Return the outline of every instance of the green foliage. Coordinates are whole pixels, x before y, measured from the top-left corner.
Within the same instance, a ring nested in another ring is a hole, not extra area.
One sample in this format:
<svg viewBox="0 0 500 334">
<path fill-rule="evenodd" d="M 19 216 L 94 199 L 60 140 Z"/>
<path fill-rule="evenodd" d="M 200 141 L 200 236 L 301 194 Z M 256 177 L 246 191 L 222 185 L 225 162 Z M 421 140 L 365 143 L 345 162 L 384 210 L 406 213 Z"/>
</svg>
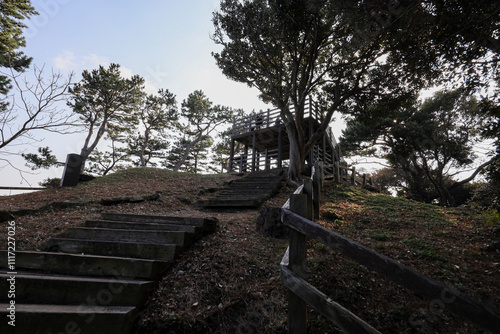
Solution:
<svg viewBox="0 0 500 334">
<path fill-rule="evenodd" d="M 34 170 L 42 168 L 47 169 L 53 166 L 60 166 L 65 164 L 57 161 L 56 155 L 53 155 L 51 149 L 48 147 L 40 147 L 37 152 L 41 155 L 31 153 L 21 154 L 23 158 L 27 161 L 26 166 L 30 167 L 31 170 Z"/>
<path fill-rule="evenodd" d="M 88 157 L 89 164 L 85 169 L 87 172 L 101 176 L 105 176 L 110 172 L 114 170 L 118 170 L 126 168 L 128 163 L 131 161 L 128 150 L 120 144 L 125 142 L 125 136 L 113 133 L 113 136 L 106 136 L 110 143 L 107 151 L 101 151 L 95 148 Z"/>
<path fill-rule="evenodd" d="M 138 157 L 138 161 L 133 162 L 135 165 L 143 167 L 147 165 L 156 166 L 157 162 L 151 159 L 165 159 L 165 151 L 170 144 L 164 139 L 167 135 L 168 130 L 174 129 L 176 127 L 179 115 L 177 109 L 175 96 L 167 90 L 160 89 L 157 95 L 151 95 L 147 96 L 137 114 L 140 124 L 136 132 L 127 139 L 128 145 L 128 151 L 130 155 Z"/>
<path fill-rule="evenodd" d="M 197 144 L 191 145 L 193 143 L 185 137 L 184 137 L 177 140 L 169 151 L 167 157 L 162 163 L 163 166 L 175 170 L 175 167 L 183 158 L 184 160 L 179 169 L 191 173 L 196 173 L 204 171 L 207 164 L 206 160 L 208 157 L 208 150 L 213 144 L 211 137 L 206 137 L 196 143 Z M 189 154 L 185 155 L 190 144 Z"/>
<path fill-rule="evenodd" d="M 31 58 L 27 57 L 20 49 L 26 45 L 25 37 L 22 35 L 24 27 L 26 29 L 25 21 L 34 15 L 38 14 L 32 5 L 30 0 L 3 0 L 0 6 L 0 68 L 10 68 L 18 72 L 28 68 L 31 62 Z M 0 73 L 0 94 L 5 95 L 10 89 L 9 79 Z M 3 110 L 6 106 L 0 98 L 0 110 Z"/>
<path fill-rule="evenodd" d="M 403 240 L 401 242 L 413 250 L 417 256 L 426 259 L 439 260 L 437 261 L 447 262 L 447 259 L 441 255 L 439 255 L 438 251 L 433 247 L 425 242 L 417 238 L 413 237 L 410 237 Z"/>
<path fill-rule="evenodd" d="M 39 182 L 39 184 L 41 187 L 52 188 L 56 188 L 60 187 L 61 179 L 59 178 L 48 178 L 41 182 Z"/>
<path fill-rule="evenodd" d="M 205 151 L 213 144 L 211 134 L 217 131 L 222 126 L 231 122 L 235 113 L 239 113 L 242 111 L 219 105 L 214 106 L 201 90 L 197 90 L 192 93 L 183 101 L 180 116 L 180 120 L 177 124 L 178 129 L 182 134 L 182 136 L 172 150 L 166 166 L 172 166 L 173 169 L 177 171 L 184 165 L 190 156 L 194 158 L 194 172 L 198 172 L 198 163 L 202 162 L 203 157 L 198 156 Z M 187 169 L 192 169 L 185 166 L 183 166 Z"/>
<path fill-rule="evenodd" d="M 483 210 L 482 216 L 486 219 L 486 223 L 493 226 L 500 227 L 500 214 L 498 210 L 493 208 L 489 208 L 484 211 Z"/>
<path fill-rule="evenodd" d="M 474 113 L 478 107 L 476 99 L 467 95 L 462 89 L 439 92 L 422 103 L 415 99 L 411 99 L 405 104 L 396 109 L 387 109 L 385 104 L 374 104 L 363 113 L 349 119 L 341 141 L 344 151 L 353 154 L 364 152 L 369 155 L 387 159 L 394 171 L 393 186 L 403 187 L 406 194 L 411 198 L 431 203 L 436 198 L 444 205 L 456 204 L 450 191 L 461 184 L 453 181 L 449 172 L 450 168 L 461 168 L 471 165 L 475 158 L 474 147 L 481 139 L 477 130 L 482 120 Z"/>
<path fill-rule="evenodd" d="M 68 104 L 80 117 L 88 131 L 83 148 L 80 154 L 85 160 L 96 147 L 103 136 L 107 133 L 110 137 L 115 139 L 120 136 L 131 133 L 139 121 L 136 112 L 139 108 L 145 95 L 143 91 L 144 85 L 144 79 L 136 75 L 129 79 L 121 77 L 120 66 L 112 63 L 107 69 L 100 65 L 98 69 L 90 71 L 86 70 L 82 73 L 83 79 L 70 90 L 71 98 Z"/>
</svg>

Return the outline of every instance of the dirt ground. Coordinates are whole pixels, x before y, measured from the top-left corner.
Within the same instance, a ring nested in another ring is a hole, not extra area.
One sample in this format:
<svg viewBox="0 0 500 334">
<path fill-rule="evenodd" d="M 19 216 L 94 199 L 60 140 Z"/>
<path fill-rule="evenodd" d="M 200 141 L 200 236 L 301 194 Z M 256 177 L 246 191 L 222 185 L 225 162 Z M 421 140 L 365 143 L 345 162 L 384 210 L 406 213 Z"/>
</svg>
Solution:
<svg viewBox="0 0 500 334">
<path fill-rule="evenodd" d="M 0 197 L 0 210 L 35 209 L 54 202 L 78 202 L 79 206 L 63 208 L 53 207 L 40 212 L 15 218 L 17 250 L 41 250 L 45 239 L 73 226 L 78 226 L 88 219 L 97 219 L 102 211 L 216 218 L 220 221 L 217 233 L 209 235 L 182 253 L 159 283 L 147 304 L 140 313 L 135 324 L 134 333 L 287 333 L 287 293 L 280 283 L 279 265 L 288 243 L 286 239 L 277 239 L 263 236 L 256 232 L 255 223 L 259 210 L 231 211 L 201 211 L 193 203 L 210 195 L 199 195 L 199 189 L 205 187 L 223 187 L 224 181 L 240 177 L 233 175 L 205 176 L 170 172 L 147 168 L 124 171 L 80 185 L 76 188 L 54 189 L 28 194 Z M 481 213 L 472 207 L 442 208 L 365 191 L 358 188 L 342 187 L 327 182 L 323 194 L 320 224 L 467 294 L 499 310 L 500 306 L 500 254 L 494 246 L 500 239 L 499 226 L 487 224 Z M 308 262 L 310 283 L 384 333 L 486 333 L 472 324 L 444 310 L 440 301 L 428 301 L 313 241 L 309 241 Z M 308 310 L 309 333 L 341 333 L 333 325 L 313 310 Z M 103 206 L 98 202 L 103 198 L 131 196 L 146 196 L 160 193 L 159 200 Z M 264 205 L 281 208 L 296 185 L 285 183 L 280 193 Z M 1 233 L 0 246 L 5 249 L 6 233 Z"/>
</svg>

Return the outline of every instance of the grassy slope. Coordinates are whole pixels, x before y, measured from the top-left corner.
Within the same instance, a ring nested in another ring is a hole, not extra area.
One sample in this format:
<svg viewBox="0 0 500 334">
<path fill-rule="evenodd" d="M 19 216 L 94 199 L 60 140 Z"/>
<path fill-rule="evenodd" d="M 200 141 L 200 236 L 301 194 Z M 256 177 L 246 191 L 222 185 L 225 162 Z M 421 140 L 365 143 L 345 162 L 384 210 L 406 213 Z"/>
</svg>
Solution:
<svg viewBox="0 0 500 334">
<path fill-rule="evenodd" d="M 70 200 L 88 202 L 85 207 L 60 210 L 16 219 L 18 249 L 40 249 L 45 238 L 67 227 L 81 224 L 85 219 L 98 217 L 101 211 L 109 211 L 192 216 L 216 216 L 220 221 L 219 233 L 208 236 L 182 254 L 159 285 L 137 321 L 136 332 L 144 333 L 286 333 L 286 294 L 279 281 L 279 264 L 287 244 L 286 240 L 276 240 L 255 234 L 255 219 L 258 213 L 254 210 L 239 212 L 203 212 L 179 200 L 180 196 L 191 201 L 197 200 L 196 190 L 203 186 L 219 186 L 229 175 L 215 176 L 192 175 L 148 168 L 127 170 L 69 189 L 49 190 L 33 194 L 0 197 L 0 208 L 35 208 L 52 201 Z M 472 209 L 446 209 L 368 192 L 354 188 L 327 185 L 324 194 L 321 224 L 500 309 L 499 265 L 500 257 L 498 253 L 486 250 L 484 246 L 500 239 L 499 230 L 485 224 L 485 220 Z M 310 281 L 324 292 L 385 333 L 418 333 L 422 329 L 429 333 L 482 333 L 472 326 L 409 292 L 310 240 L 309 261 Z M 161 191 L 161 201 L 122 205 L 104 208 L 97 203 L 103 197 L 148 195 Z M 333 326 L 311 310 L 309 324 L 311 333 L 337 333 Z M 265 204 L 271 206 L 281 206 L 294 187 L 285 187 L 279 196 Z M 4 247 L 5 234 L 1 234 L 0 243 Z"/>
</svg>

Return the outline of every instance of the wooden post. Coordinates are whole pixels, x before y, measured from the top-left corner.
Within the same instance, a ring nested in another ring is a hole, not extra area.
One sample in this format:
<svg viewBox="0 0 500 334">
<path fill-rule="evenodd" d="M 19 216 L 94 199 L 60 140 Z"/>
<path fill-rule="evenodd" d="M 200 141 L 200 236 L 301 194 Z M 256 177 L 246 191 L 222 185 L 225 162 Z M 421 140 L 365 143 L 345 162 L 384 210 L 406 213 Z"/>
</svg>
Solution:
<svg viewBox="0 0 500 334">
<path fill-rule="evenodd" d="M 367 175 L 365 174 L 363 174 L 363 182 L 362 180 L 363 184 L 363 187 L 366 186 L 367 179 Z"/>
<path fill-rule="evenodd" d="M 355 179 L 356 169 L 353 165 L 352 169 L 351 182 L 352 185 L 355 185 Z"/>
<path fill-rule="evenodd" d="M 290 229 L 289 260 L 289 269 L 306 280 L 307 266 L 307 241 L 305 235 L 293 229 Z M 291 290 L 288 293 L 289 308 L 288 313 L 288 334 L 305 334 L 307 331 L 307 304 Z M 305 194 L 292 194 L 290 197 L 290 210 L 295 213 L 301 215 L 306 215 L 307 213 L 308 202 L 309 196 Z"/>
<path fill-rule="evenodd" d="M 268 107 L 267 112 L 267 128 L 269 128 L 271 123 L 270 116 L 270 110 Z"/>
<path fill-rule="evenodd" d="M 256 150 L 256 134 L 254 131 L 252 141 L 252 163 L 251 172 L 255 172 L 256 164 L 257 153 Z"/>
<path fill-rule="evenodd" d="M 232 172 L 233 170 L 234 151 L 234 140 L 232 137 L 230 147 L 230 155 L 229 159 L 228 172 Z"/>
<path fill-rule="evenodd" d="M 249 148 L 248 145 L 245 145 L 244 154 L 244 164 L 242 164 L 243 168 L 242 172 L 247 172 L 248 164 L 248 152 Z"/>
<path fill-rule="evenodd" d="M 267 147 L 265 150 L 265 170 L 269 170 L 270 168 L 270 161 L 268 149 Z"/>
<path fill-rule="evenodd" d="M 341 183 L 340 172 L 340 166 L 339 161 L 335 161 L 335 178 L 337 183 L 339 184 Z"/>
<path fill-rule="evenodd" d="M 307 201 L 306 202 L 307 205 L 305 215 L 301 215 L 306 218 L 310 220 L 312 220 L 314 215 L 313 212 L 313 180 L 311 179 L 305 179 L 304 182 L 304 192 L 308 197 Z"/>
</svg>

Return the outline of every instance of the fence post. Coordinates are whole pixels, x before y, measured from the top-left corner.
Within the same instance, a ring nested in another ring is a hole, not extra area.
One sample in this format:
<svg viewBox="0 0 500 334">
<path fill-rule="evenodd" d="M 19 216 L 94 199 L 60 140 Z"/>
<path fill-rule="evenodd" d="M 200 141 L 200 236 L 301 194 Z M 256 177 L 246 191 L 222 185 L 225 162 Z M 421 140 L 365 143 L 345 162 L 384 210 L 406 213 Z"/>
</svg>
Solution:
<svg viewBox="0 0 500 334">
<path fill-rule="evenodd" d="M 352 169 L 351 182 L 352 185 L 355 185 L 355 179 L 356 169 L 353 165 Z"/>
<path fill-rule="evenodd" d="M 307 265 L 306 261 L 307 257 L 307 249 L 306 236 L 293 229 L 290 229 L 289 246 L 289 269 L 306 280 Z M 307 303 L 297 296 L 293 291 L 289 290 L 288 295 L 289 306 L 288 315 L 288 334 L 303 334 L 307 332 Z M 307 215 L 307 208 L 310 207 L 310 196 L 306 194 L 292 194 L 290 197 L 290 210 L 299 215 L 303 216 Z"/>
<path fill-rule="evenodd" d="M 313 210 L 313 180 L 311 179 L 305 179 L 304 182 L 304 192 L 307 196 L 305 212 L 305 214 L 300 214 L 304 217 L 310 220 L 312 220 L 314 215 Z"/>
<path fill-rule="evenodd" d="M 363 182 L 363 187 L 366 186 L 367 179 L 367 175 L 365 174 L 363 174 L 363 180 L 362 184 Z"/>
</svg>

